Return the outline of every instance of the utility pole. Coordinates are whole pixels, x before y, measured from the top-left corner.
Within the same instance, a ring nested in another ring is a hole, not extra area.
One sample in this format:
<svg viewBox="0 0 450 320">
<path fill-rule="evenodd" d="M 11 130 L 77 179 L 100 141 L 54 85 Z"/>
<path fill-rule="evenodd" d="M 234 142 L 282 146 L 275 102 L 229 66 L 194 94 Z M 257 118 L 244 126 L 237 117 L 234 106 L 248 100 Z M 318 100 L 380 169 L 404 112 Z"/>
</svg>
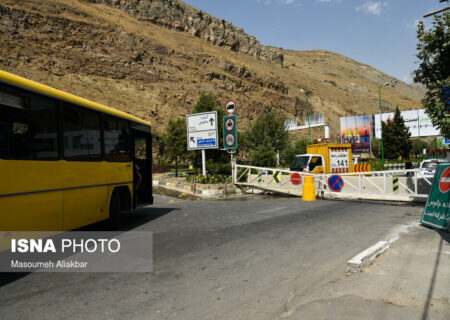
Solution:
<svg viewBox="0 0 450 320">
<path fill-rule="evenodd" d="M 383 133 L 382 126 L 383 122 L 382 115 L 382 108 L 381 91 L 381 86 L 379 86 L 379 100 L 380 118 L 380 122 L 381 128 L 380 126 L 381 132 L 381 144 L 382 160 L 382 164 L 384 170 L 384 152 L 383 137 Z"/>
<path fill-rule="evenodd" d="M 307 92 L 304 91 L 304 89 L 301 89 L 301 92 L 305 94 L 306 98 L 307 114 L 308 125 L 309 133 L 310 143 L 312 143 L 311 129 L 310 124 L 310 118 L 309 107 L 308 96 Z"/>
</svg>

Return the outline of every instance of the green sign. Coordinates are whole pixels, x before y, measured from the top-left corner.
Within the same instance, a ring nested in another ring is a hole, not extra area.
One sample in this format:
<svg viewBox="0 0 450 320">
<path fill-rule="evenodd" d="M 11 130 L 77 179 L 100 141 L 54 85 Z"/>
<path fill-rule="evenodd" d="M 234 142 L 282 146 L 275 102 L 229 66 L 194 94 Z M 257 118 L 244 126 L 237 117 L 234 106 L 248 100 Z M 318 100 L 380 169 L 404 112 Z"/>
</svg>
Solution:
<svg viewBox="0 0 450 320">
<path fill-rule="evenodd" d="M 229 116 L 225 116 L 223 119 L 223 133 L 224 149 L 237 149 L 237 116 L 235 115 L 231 115 Z"/>
<path fill-rule="evenodd" d="M 444 163 L 437 166 L 432 186 L 421 220 L 422 224 L 446 231 L 450 231 L 450 163 Z"/>
</svg>

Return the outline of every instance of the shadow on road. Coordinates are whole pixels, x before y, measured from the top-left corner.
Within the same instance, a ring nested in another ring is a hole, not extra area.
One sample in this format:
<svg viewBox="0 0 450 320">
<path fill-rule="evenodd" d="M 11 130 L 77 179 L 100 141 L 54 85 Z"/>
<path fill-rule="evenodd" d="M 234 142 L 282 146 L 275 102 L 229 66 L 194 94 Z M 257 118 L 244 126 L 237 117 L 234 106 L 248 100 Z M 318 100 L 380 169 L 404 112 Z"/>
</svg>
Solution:
<svg viewBox="0 0 450 320">
<path fill-rule="evenodd" d="M 119 234 L 128 231 L 132 230 L 149 222 L 159 218 L 175 210 L 180 210 L 175 208 L 159 208 L 150 207 L 139 209 L 132 213 L 126 214 L 121 215 L 121 225 L 120 230 L 114 230 Z M 19 273 L 10 273 L 0 272 L 0 287 L 4 286 L 30 274 L 29 272 Z M 107 221 L 102 221 L 78 229 L 73 231 L 110 231 L 110 227 Z M 60 233 L 55 237 L 64 237 L 64 233 Z"/>
<path fill-rule="evenodd" d="M 175 208 L 161 208 L 148 207 L 144 208 L 141 208 L 131 213 L 123 214 L 121 216 L 121 225 L 119 229 L 114 231 L 129 231 L 147 223 L 154 220 L 159 218 L 175 210 L 180 210 Z M 111 229 L 107 221 L 103 221 L 75 230 L 77 231 L 107 231 Z"/>
<path fill-rule="evenodd" d="M 433 272 L 431 278 L 426 300 L 424 306 L 424 308 L 421 319 L 424 320 L 428 319 L 429 310 L 433 296 L 437 273 L 439 267 L 441 255 L 443 248 L 444 243 L 446 242 L 446 246 L 450 244 L 450 233 L 445 232 L 440 230 L 435 230 L 441 237 L 438 247 L 434 264 Z"/>
</svg>

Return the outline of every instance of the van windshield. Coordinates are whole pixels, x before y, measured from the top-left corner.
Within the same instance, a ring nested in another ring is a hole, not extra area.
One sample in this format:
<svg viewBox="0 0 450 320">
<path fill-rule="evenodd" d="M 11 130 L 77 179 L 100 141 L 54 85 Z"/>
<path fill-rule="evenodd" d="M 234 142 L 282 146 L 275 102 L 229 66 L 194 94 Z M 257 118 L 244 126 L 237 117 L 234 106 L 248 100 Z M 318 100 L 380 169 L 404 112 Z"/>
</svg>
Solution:
<svg viewBox="0 0 450 320">
<path fill-rule="evenodd" d="M 436 168 L 438 164 L 438 162 L 436 161 L 426 161 L 422 163 L 422 167 L 420 168 L 432 171 L 436 170 Z"/>
<path fill-rule="evenodd" d="M 296 156 L 291 164 L 291 170 L 298 171 L 303 171 L 307 166 L 310 156 Z"/>
</svg>

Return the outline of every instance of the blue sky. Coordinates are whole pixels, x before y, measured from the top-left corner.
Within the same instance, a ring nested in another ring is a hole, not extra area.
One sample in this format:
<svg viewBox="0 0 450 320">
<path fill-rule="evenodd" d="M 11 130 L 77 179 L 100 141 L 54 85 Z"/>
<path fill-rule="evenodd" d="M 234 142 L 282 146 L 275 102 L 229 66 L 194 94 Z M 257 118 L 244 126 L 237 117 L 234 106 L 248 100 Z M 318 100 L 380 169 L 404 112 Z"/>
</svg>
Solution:
<svg viewBox="0 0 450 320">
<path fill-rule="evenodd" d="M 223 18 L 238 27 L 244 28 L 245 32 L 254 35 L 263 45 L 270 45 L 286 49 L 303 50 L 321 49 L 333 51 L 370 65 L 386 73 L 406 82 L 411 82 L 410 73 L 416 68 L 415 59 L 417 40 L 416 36 L 417 22 L 426 13 L 448 6 L 449 2 L 439 3 L 439 0 L 389 0 L 383 1 L 345 0 L 185 0 L 183 1 L 218 18 Z M 431 23 L 433 17 L 425 18 L 425 22 Z"/>
</svg>

